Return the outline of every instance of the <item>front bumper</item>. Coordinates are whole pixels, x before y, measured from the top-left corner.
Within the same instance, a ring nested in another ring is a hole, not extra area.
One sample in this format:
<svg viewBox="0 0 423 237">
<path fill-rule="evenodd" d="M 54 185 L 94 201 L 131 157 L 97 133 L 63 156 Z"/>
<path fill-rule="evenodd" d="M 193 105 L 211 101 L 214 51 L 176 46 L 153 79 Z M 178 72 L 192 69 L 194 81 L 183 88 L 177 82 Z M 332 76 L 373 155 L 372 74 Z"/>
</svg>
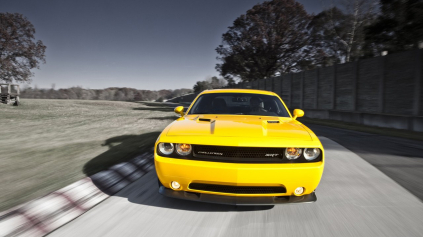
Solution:
<svg viewBox="0 0 423 237">
<path fill-rule="evenodd" d="M 294 196 L 294 190 L 298 187 L 304 187 L 305 190 L 304 195 L 311 194 L 317 187 L 322 176 L 324 165 L 323 161 L 314 163 L 282 164 L 242 164 L 228 163 L 212 162 L 178 159 L 162 157 L 155 154 L 155 167 L 159 180 L 164 187 L 170 189 L 170 183 L 173 181 L 180 183 L 181 187 L 177 192 L 191 192 L 216 195 L 229 196 L 258 197 L 271 196 Z M 259 186 L 266 187 L 273 186 L 284 187 L 287 191 L 283 193 L 265 194 L 245 194 L 223 193 L 201 190 L 189 189 L 190 183 L 197 183 L 236 186 Z"/>
<path fill-rule="evenodd" d="M 236 205 L 273 205 L 277 204 L 298 203 L 311 203 L 316 201 L 317 199 L 315 192 L 313 192 L 307 195 L 299 196 L 262 196 L 258 197 L 242 196 L 232 196 L 218 195 L 202 193 L 197 193 L 182 191 L 176 191 L 160 186 L 159 193 L 165 196 L 175 198 L 188 200 L 193 201 L 213 203 L 219 204 Z"/>
</svg>

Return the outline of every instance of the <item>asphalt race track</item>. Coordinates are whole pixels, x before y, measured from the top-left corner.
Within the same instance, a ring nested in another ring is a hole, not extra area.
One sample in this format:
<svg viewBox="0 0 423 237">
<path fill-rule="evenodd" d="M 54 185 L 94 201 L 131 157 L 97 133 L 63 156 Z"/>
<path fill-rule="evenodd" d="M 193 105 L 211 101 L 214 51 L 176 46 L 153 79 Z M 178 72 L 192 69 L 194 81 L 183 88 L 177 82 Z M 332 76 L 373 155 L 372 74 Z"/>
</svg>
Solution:
<svg viewBox="0 0 423 237">
<path fill-rule="evenodd" d="M 115 195 L 109 198 L 75 220 L 50 234 L 50 236 L 208 236 L 423 236 L 423 203 L 404 188 L 359 156 L 330 139 L 320 137 L 326 151 L 326 165 L 322 180 L 316 192 L 319 201 L 309 204 L 291 204 L 255 207 L 240 207 L 193 202 L 167 198 L 158 194 L 157 180 L 154 170 Z"/>
<path fill-rule="evenodd" d="M 336 142 L 350 150 L 380 170 L 385 174 L 417 197 L 423 202 L 423 141 L 413 140 L 367 133 L 350 130 L 331 127 L 312 124 L 307 124 L 308 127 L 319 136 L 324 136 Z"/>
</svg>

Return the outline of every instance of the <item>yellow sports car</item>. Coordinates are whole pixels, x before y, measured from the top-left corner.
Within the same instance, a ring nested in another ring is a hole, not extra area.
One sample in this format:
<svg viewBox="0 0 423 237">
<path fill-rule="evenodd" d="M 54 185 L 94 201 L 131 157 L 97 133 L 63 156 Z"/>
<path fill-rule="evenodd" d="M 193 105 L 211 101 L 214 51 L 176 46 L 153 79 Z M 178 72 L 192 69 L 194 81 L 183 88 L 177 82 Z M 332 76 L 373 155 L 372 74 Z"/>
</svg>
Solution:
<svg viewBox="0 0 423 237">
<path fill-rule="evenodd" d="M 313 202 L 317 200 L 315 191 L 321 179 L 324 166 L 324 148 L 314 132 L 295 119 L 304 115 L 303 110 L 295 109 L 293 118 L 286 106 L 277 94 L 267 91 L 243 89 L 206 90 L 196 98 L 185 113 L 182 105 L 174 109 L 181 117 L 166 127 L 157 140 L 155 147 L 155 167 L 159 181 L 159 193 L 169 197 L 206 202 L 240 205 L 270 205 L 286 203 Z"/>
</svg>

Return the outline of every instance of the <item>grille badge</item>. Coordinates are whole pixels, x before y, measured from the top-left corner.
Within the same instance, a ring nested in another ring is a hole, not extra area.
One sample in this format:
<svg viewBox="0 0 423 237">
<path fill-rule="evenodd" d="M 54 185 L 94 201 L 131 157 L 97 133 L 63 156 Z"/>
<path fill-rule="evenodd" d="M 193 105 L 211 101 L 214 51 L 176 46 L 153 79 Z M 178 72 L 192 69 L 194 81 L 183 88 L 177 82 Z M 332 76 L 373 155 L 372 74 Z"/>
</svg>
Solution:
<svg viewBox="0 0 423 237">
<path fill-rule="evenodd" d="M 279 156 L 279 154 L 265 154 L 266 157 L 275 157 Z"/>
<path fill-rule="evenodd" d="M 211 155 L 217 155 L 222 156 L 223 154 L 224 153 L 214 152 L 209 152 L 199 151 L 196 153 L 200 154 Z"/>
</svg>

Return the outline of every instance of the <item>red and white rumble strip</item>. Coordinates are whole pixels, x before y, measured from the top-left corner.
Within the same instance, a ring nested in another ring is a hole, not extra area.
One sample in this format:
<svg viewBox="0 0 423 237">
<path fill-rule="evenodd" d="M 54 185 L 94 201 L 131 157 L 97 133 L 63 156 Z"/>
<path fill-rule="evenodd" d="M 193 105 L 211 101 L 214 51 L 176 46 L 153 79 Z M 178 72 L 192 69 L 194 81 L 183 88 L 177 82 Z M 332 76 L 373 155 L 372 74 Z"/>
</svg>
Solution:
<svg viewBox="0 0 423 237">
<path fill-rule="evenodd" d="M 84 213 L 88 210 L 142 176 L 154 168 L 153 153 L 145 153 L 127 162 L 121 163 L 113 166 L 107 170 L 97 173 L 92 176 L 83 179 L 45 196 L 18 206 L 10 209 L 4 212 L 0 213 L 0 236 L 43 236 L 49 233 Z"/>
</svg>

